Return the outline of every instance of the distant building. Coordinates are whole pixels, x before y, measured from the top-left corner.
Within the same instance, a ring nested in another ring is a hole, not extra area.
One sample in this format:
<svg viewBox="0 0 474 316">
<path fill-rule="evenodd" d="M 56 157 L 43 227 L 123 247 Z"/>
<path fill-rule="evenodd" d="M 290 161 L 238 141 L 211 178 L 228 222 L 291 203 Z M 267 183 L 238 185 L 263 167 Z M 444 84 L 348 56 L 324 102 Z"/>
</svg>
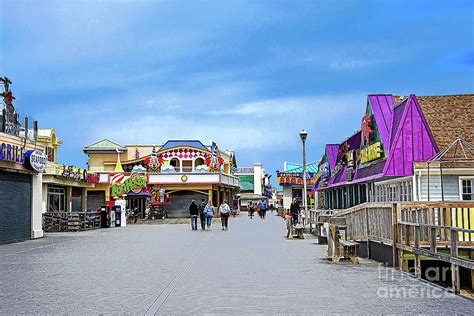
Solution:
<svg viewBox="0 0 474 316">
<path fill-rule="evenodd" d="M 239 177 L 241 184 L 240 201 L 242 210 L 247 210 L 248 202 L 252 201 L 254 203 L 263 199 L 269 200 L 273 198 L 273 193 L 272 188 L 270 182 L 270 175 L 266 172 L 261 163 L 254 163 L 253 167 L 242 167 L 236 168 L 235 173 L 236 176 Z"/>
<path fill-rule="evenodd" d="M 285 209 L 289 209 L 293 199 L 296 198 L 301 205 L 303 202 L 303 195 L 304 185 L 303 176 L 304 172 L 302 165 L 293 163 L 285 162 L 283 171 L 277 171 L 277 181 L 279 185 L 283 187 L 282 196 L 283 194 L 283 206 Z M 316 175 L 317 171 L 318 162 L 308 163 L 306 167 L 307 177 L 306 181 L 307 183 L 307 194 L 308 198 L 307 205 L 310 206 L 314 205 L 313 195 L 311 189 L 315 182 L 314 177 Z"/>
<path fill-rule="evenodd" d="M 225 198 L 231 206 L 234 198 L 240 187 L 240 179 L 234 175 L 233 171 L 236 166 L 235 153 L 228 151 L 221 151 L 214 142 L 211 146 L 204 145 L 200 140 L 169 140 L 161 145 L 148 145 L 136 144 L 123 146 L 109 140 L 105 139 L 87 146 L 83 150 L 88 156 L 88 167 L 90 172 L 99 173 L 99 183 L 93 188 L 87 190 L 88 202 L 88 208 L 92 209 L 101 205 L 114 205 L 118 203 L 129 209 L 137 208 L 143 216 L 150 207 L 162 208 L 168 217 L 184 217 L 189 216 L 188 208 L 191 201 L 212 200 L 215 206 L 219 206 Z"/>
</svg>

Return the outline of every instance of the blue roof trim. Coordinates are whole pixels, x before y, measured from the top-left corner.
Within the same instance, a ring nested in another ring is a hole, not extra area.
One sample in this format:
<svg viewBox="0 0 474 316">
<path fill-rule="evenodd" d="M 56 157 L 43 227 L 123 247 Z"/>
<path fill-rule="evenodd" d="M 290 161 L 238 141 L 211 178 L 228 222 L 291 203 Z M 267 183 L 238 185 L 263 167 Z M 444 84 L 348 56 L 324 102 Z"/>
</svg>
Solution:
<svg viewBox="0 0 474 316">
<path fill-rule="evenodd" d="M 210 150 L 203 144 L 198 140 L 169 140 L 158 150 L 161 151 L 172 148 L 179 147 L 193 147 L 201 149 L 206 151 Z"/>
</svg>

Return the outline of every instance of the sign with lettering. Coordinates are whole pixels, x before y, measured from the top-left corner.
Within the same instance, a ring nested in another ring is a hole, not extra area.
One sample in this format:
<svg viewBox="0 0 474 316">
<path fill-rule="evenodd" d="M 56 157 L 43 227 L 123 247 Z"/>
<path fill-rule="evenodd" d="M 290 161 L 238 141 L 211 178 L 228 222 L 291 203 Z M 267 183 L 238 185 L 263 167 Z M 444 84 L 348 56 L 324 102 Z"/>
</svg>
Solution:
<svg viewBox="0 0 474 316">
<path fill-rule="evenodd" d="M 93 183 L 97 184 L 99 181 L 99 174 L 87 173 L 89 172 L 85 171 L 85 182 L 89 183 Z"/>
<path fill-rule="evenodd" d="M 146 176 L 142 176 L 137 173 L 134 173 L 127 179 L 122 183 L 118 184 L 119 183 L 113 184 L 112 183 L 111 190 L 111 194 L 113 197 L 117 197 L 121 196 L 130 192 L 138 193 L 143 189 L 141 188 L 146 188 L 147 182 L 147 180 Z"/>
<path fill-rule="evenodd" d="M 289 184 L 302 185 L 304 184 L 303 177 L 303 173 L 281 172 L 277 172 L 277 181 L 280 185 Z M 314 176 L 314 172 L 308 172 L 306 180 L 307 184 L 314 184 L 316 181 Z"/>
<path fill-rule="evenodd" d="M 329 178 L 331 174 L 330 171 L 330 166 L 329 162 L 325 162 L 325 163 L 320 165 L 319 168 L 319 172 L 320 174 L 322 179 L 324 179 Z"/>
<path fill-rule="evenodd" d="M 13 162 L 16 163 L 23 164 L 24 160 L 25 148 L 20 146 L 10 144 L 6 143 L 2 143 L 0 147 L 0 160 Z"/>
<path fill-rule="evenodd" d="M 26 152 L 25 157 L 25 166 L 30 169 L 34 171 L 40 172 L 44 172 L 46 168 L 47 162 L 47 158 L 45 154 L 43 152 L 35 150 L 30 150 Z"/>
<path fill-rule="evenodd" d="M 361 149 L 360 154 L 360 161 L 361 163 L 365 163 L 381 158 L 382 154 L 381 145 L 380 141 L 375 143 L 363 149 Z"/>
<path fill-rule="evenodd" d="M 355 152 L 356 151 L 352 150 L 346 153 L 346 166 L 349 167 L 354 167 L 355 165 Z"/>
</svg>

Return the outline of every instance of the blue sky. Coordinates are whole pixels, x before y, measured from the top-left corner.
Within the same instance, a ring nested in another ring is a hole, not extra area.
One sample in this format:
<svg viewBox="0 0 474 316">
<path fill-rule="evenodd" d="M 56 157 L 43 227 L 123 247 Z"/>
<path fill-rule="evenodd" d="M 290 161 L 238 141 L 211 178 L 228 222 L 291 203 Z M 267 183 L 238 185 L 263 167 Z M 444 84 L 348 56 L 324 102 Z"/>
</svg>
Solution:
<svg viewBox="0 0 474 316">
<path fill-rule="evenodd" d="M 283 168 L 283 161 L 298 162 L 301 158 L 299 130 L 308 129 L 308 161 L 318 160 L 323 153 L 324 144 L 338 142 L 358 129 L 368 93 L 380 93 L 434 95 L 474 92 L 473 1 L 467 1 L 118 1 L 44 1 L 0 0 L 0 74 L 12 79 L 17 109 L 38 119 L 41 127 L 54 127 L 64 143 L 59 153 L 60 163 L 86 166 L 82 147 L 105 137 L 123 144 L 140 143 L 160 143 L 170 138 L 200 139 L 204 142 L 216 141 L 222 149 L 235 149 L 239 166 L 247 166 L 259 160 L 270 173 Z"/>
</svg>

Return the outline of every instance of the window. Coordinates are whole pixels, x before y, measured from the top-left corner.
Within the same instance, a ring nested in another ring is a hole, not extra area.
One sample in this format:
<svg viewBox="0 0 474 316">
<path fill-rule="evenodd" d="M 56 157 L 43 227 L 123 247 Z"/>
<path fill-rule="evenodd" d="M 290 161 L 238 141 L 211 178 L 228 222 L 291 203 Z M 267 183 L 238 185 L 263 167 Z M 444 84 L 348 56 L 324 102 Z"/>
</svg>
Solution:
<svg viewBox="0 0 474 316">
<path fill-rule="evenodd" d="M 55 152 L 54 148 L 50 147 L 46 147 L 45 150 L 46 148 L 46 154 L 48 161 L 53 162 L 54 162 L 54 150 Z"/>
<path fill-rule="evenodd" d="M 473 186 L 474 182 L 473 179 L 465 179 L 467 180 L 462 180 L 462 200 L 474 200 L 474 191 Z"/>
<path fill-rule="evenodd" d="M 48 190 L 48 210 L 51 212 L 62 212 L 66 211 L 66 192 L 65 188 L 55 187 L 49 187 Z"/>
</svg>

